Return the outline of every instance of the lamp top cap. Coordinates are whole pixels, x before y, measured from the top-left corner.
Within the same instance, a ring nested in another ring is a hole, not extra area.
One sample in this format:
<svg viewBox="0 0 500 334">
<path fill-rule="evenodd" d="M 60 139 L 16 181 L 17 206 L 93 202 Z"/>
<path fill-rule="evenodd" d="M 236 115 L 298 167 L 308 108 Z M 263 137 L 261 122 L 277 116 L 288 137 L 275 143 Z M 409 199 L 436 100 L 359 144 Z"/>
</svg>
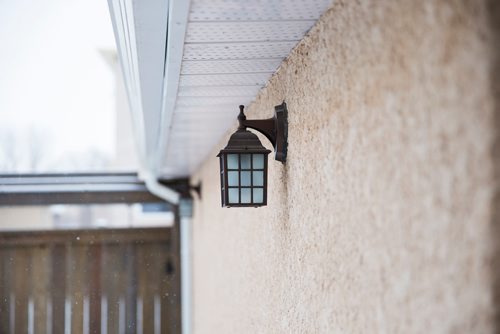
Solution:
<svg viewBox="0 0 500 334">
<path fill-rule="evenodd" d="M 238 153 L 236 152 L 245 153 L 270 153 L 271 151 L 265 148 L 261 143 L 257 135 L 245 129 L 238 129 L 235 133 L 231 135 L 227 145 L 220 153 L 232 153 L 230 152 Z"/>
<path fill-rule="evenodd" d="M 257 135 L 247 130 L 243 123 L 246 119 L 246 116 L 244 114 L 244 105 L 239 106 L 240 111 L 238 116 L 239 126 L 236 132 L 232 134 L 230 138 L 226 147 L 222 150 L 220 152 L 218 156 L 225 153 L 262 153 L 269 154 L 271 151 L 265 148 L 260 141 Z"/>
</svg>

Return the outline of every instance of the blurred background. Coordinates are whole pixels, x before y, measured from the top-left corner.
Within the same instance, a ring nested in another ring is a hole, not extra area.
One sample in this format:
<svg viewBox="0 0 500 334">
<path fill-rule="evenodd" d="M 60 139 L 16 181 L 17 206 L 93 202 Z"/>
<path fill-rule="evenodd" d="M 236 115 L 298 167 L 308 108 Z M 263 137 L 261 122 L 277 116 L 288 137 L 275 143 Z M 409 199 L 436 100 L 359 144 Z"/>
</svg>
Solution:
<svg viewBox="0 0 500 334">
<path fill-rule="evenodd" d="M 0 174 L 13 173 L 137 172 L 138 166 L 129 107 L 117 54 L 107 1 L 98 0 L 80 1 L 55 0 L 47 2 L 21 0 L 0 2 L 0 42 L 3 48 L 0 57 Z M 0 230 L 63 228 L 95 228 L 170 225 L 173 218 L 166 204 L 137 204 L 131 205 L 62 205 L 14 208 L 0 207 Z"/>
</svg>

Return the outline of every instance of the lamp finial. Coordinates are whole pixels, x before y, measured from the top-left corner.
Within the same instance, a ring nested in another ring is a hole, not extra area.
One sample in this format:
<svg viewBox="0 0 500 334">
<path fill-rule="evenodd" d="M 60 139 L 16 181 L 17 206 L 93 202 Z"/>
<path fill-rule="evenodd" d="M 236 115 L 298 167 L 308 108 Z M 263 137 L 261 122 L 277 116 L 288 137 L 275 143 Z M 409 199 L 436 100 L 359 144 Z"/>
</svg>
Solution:
<svg viewBox="0 0 500 334">
<path fill-rule="evenodd" d="M 245 130 L 246 128 L 247 127 L 243 125 L 243 123 L 246 119 L 246 117 L 244 113 L 244 105 L 240 105 L 239 107 L 240 111 L 238 116 L 237 118 L 239 122 L 239 125 L 238 130 Z"/>
</svg>

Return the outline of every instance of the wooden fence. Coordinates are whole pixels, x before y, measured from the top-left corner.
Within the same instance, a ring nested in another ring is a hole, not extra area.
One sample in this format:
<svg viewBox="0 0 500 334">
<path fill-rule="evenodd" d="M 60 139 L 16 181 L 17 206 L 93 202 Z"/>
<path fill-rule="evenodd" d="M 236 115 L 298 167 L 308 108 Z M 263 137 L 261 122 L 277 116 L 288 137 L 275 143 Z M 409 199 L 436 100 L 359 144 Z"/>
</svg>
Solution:
<svg viewBox="0 0 500 334">
<path fill-rule="evenodd" d="M 140 333 L 145 334 L 180 333 L 180 303 L 178 258 L 172 246 L 172 229 L 150 229 L 85 230 L 38 232 L 18 232 L 0 233 L 0 333 L 55 334 L 88 334 L 92 333 L 115 334 Z"/>
</svg>

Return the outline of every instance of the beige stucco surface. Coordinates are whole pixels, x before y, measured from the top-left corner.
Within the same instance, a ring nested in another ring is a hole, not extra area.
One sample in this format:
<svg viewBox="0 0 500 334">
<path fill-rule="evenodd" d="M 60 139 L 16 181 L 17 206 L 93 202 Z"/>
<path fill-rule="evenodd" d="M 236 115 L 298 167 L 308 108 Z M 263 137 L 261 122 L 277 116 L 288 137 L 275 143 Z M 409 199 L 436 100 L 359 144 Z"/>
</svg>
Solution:
<svg viewBox="0 0 500 334">
<path fill-rule="evenodd" d="M 193 224 L 194 333 L 495 333 L 492 263 L 495 183 L 495 167 L 492 152 L 496 138 L 495 97 L 492 86 L 495 51 L 492 11 L 485 1 L 347 1 L 336 1 L 288 58 L 248 110 L 247 118 L 265 118 L 272 114 L 274 106 L 286 100 L 289 112 L 289 150 L 286 165 L 270 159 L 268 207 L 263 208 L 221 209 L 217 152 L 226 144 L 228 136 L 221 140 L 192 179 L 203 184 L 202 200 L 196 201 Z"/>
</svg>

